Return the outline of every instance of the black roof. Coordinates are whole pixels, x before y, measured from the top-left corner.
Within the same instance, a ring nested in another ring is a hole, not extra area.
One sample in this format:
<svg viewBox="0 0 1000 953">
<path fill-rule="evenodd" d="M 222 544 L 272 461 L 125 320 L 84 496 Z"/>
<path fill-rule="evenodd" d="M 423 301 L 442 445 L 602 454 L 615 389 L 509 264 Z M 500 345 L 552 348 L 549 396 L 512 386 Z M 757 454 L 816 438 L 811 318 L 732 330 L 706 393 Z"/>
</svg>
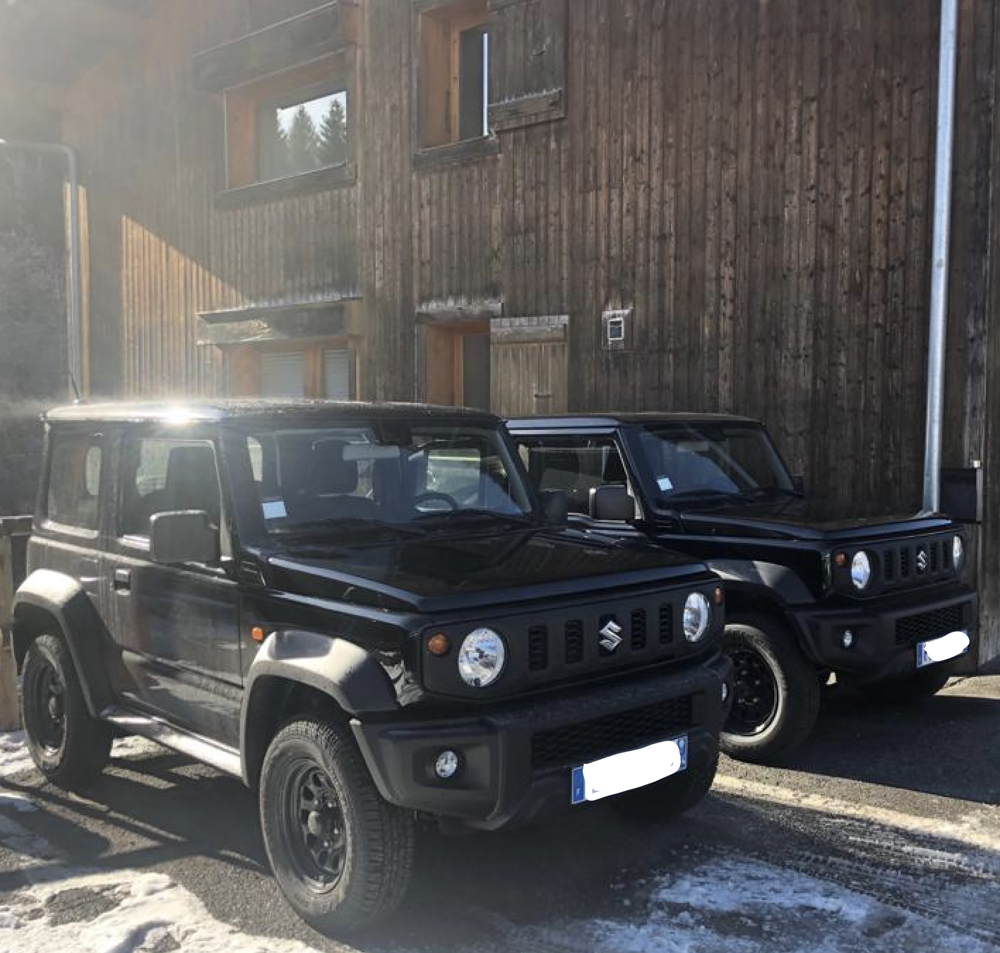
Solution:
<svg viewBox="0 0 1000 953">
<path fill-rule="evenodd" d="M 731 414 L 692 412 L 632 412 L 624 413 L 588 414 L 584 413 L 511 418 L 507 422 L 510 429 L 551 429 L 587 427 L 592 428 L 610 428 L 623 424 L 690 423 L 732 423 L 760 425 L 760 421 L 753 418 Z"/>
<path fill-rule="evenodd" d="M 497 424 L 500 418 L 483 411 L 414 403 L 388 402 L 357 402 L 318 400 L 227 399 L 199 401 L 154 401 L 77 404 L 55 408 L 43 416 L 50 422 L 152 422 L 209 421 L 216 422 L 254 418 L 306 417 L 332 419 L 366 419 L 427 420 L 442 419 Z"/>
</svg>

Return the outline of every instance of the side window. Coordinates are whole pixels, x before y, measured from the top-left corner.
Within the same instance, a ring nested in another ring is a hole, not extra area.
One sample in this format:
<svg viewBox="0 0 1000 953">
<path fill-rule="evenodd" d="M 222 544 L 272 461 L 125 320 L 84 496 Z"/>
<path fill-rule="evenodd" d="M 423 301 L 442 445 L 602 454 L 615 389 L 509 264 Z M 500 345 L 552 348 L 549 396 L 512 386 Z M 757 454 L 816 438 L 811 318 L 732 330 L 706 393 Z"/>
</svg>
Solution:
<svg viewBox="0 0 1000 953">
<path fill-rule="evenodd" d="M 519 442 L 519 448 L 533 481 L 539 490 L 557 490 L 568 494 L 570 513 L 590 515 L 590 490 L 606 484 L 628 484 L 627 475 L 619 450 L 613 439 L 605 437 L 522 438 Z"/>
<path fill-rule="evenodd" d="M 54 523 L 83 530 L 96 531 L 98 524 L 98 505 L 103 463 L 103 449 L 100 437 L 93 435 L 54 435 L 49 467 L 48 494 L 46 504 L 46 518 Z"/>
<path fill-rule="evenodd" d="M 122 504 L 119 531 L 123 536 L 148 537 L 150 520 L 156 513 L 180 510 L 205 510 L 215 524 L 221 520 L 221 493 L 213 445 L 209 441 L 168 438 L 129 439 L 125 444 Z"/>
</svg>

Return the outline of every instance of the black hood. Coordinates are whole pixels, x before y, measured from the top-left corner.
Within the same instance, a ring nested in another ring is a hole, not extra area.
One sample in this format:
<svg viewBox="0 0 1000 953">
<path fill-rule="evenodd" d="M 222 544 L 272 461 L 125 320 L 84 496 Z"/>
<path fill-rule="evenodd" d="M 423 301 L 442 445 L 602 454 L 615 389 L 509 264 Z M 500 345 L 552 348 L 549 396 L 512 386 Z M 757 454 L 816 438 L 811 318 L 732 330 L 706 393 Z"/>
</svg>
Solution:
<svg viewBox="0 0 1000 953">
<path fill-rule="evenodd" d="M 572 529 L 532 527 L 463 534 L 430 534 L 359 545 L 356 535 L 340 545 L 314 542 L 291 544 L 263 556 L 269 583 L 283 590 L 313 597 L 343 599 L 394 610 L 426 612 L 600 591 L 631 585 L 647 585 L 708 572 L 703 565 L 690 557 L 640 542 L 615 542 Z"/>
<path fill-rule="evenodd" d="M 688 504 L 677 515 L 685 531 L 692 534 L 828 541 L 832 542 L 867 539 L 880 539 L 943 531 L 953 526 L 951 519 L 938 515 L 890 515 L 862 516 L 843 506 L 836 506 L 822 500 L 783 496 L 761 501 L 734 503 L 723 505 L 713 503 L 695 508 Z"/>
</svg>

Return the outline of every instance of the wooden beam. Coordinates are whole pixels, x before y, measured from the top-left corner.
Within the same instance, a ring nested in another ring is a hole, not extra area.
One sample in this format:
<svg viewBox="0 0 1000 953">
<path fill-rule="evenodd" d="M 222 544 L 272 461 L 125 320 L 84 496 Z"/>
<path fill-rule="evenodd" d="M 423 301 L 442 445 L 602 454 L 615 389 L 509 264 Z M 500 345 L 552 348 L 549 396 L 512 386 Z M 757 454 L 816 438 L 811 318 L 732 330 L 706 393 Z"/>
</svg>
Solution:
<svg viewBox="0 0 1000 953">
<path fill-rule="evenodd" d="M 287 69 L 335 52 L 356 43 L 359 26 L 358 10 L 353 0 L 336 0 L 316 9 L 249 34 L 238 39 L 198 54 L 194 59 L 195 80 L 199 87 L 208 91 L 217 91 L 239 85 L 272 73 Z"/>
</svg>

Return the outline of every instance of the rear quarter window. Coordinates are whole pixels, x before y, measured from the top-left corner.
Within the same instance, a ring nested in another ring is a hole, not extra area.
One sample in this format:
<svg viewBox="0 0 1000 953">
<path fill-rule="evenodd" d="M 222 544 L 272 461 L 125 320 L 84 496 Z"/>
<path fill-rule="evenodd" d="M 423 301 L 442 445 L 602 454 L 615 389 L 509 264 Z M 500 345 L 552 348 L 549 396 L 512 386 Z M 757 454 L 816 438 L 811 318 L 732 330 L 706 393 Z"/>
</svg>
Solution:
<svg viewBox="0 0 1000 953">
<path fill-rule="evenodd" d="M 81 530 L 96 531 L 98 527 L 98 502 L 104 466 L 104 450 L 101 438 L 95 435 L 75 434 L 60 434 L 54 436 L 50 455 L 48 487 L 45 503 L 45 516 L 50 523 Z"/>
</svg>

